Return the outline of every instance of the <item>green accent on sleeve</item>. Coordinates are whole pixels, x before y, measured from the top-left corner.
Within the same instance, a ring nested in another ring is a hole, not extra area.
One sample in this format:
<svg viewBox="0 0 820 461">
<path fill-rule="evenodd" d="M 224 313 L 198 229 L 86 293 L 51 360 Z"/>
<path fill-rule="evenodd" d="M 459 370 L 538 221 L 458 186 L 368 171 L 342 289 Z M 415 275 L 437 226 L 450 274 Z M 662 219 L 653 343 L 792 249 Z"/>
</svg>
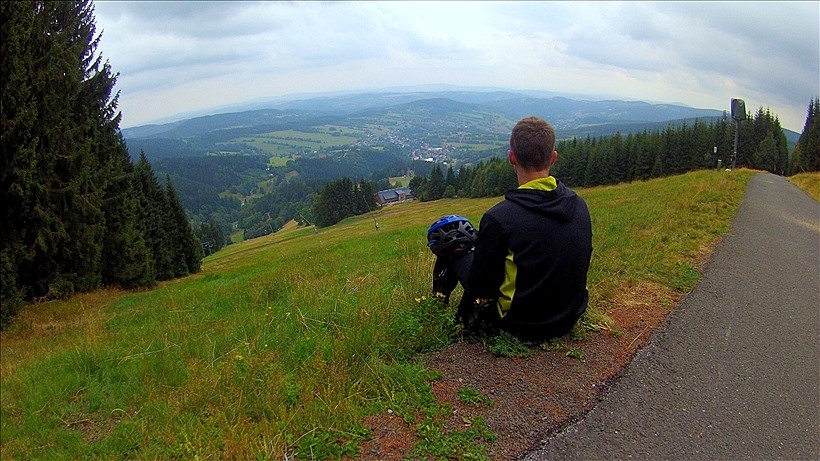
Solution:
<svg viewBox="0 0 820 461">
<path fill-rule="evenodd" d="M 558 188 L 557 180 L 552 176 L 547 176 L 549 177 L 540 178 L 530 181 L 520 186 L 519 185 L 519 189 L 530 189 L 546 191 L 553 191 Z"/>
<path fill-rule="evenodd" d="M 505 273 L 504 280 L 500 288 L 500 296 L 497 305 L 500 318 L 502 318 L 507 314 L 510 309 L 513 298 L 515 293 L 517 273 L 517 266 L 514 260 L 514 255 L 511 250 L 505 258 Z"/>
</svg>

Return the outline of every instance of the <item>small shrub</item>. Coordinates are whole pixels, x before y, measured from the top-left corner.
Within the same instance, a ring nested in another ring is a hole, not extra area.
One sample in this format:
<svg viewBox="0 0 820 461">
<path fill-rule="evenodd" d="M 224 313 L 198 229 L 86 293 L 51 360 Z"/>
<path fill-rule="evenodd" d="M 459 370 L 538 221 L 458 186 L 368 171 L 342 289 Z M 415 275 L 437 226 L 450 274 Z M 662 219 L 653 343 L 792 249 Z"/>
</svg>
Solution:
<svg viewBox="0 0 820 461">
<path fill-rule="evenodd" d="M 570 357 L 583 361 L 584 357 L 583 352 L 575 348 L 570 348 L 566 354 L 569 358 Z"/>
<path fill-rule="evenodd" d="M 399 310 L 398 315 L 394 318 L 389 327 L 390 336 L 395 339 L 395 346 L 392 350 L 384 351 L 387 355 L 400 359 L 407 359 L 418 354 L 438 349 L 452 342 L 457 336 L 457 328 L 454 322 L 454 312 L 438 298 L 423 296 L 417 299 L 407 308 Z"/>
<path fill-rule="evenodd" d="M 75 289 L 74 284 L 70 281 L 63 278 L 58 278 L 56 281 L 49 285 L 49 294 L 52 299 L 57 299 L 64 300 L 68 299 L 75 294 Z"/>
<path fill-rule="evenodd" d="M 559 352 L 564 350 L 567 348 L 566 344 L 563 339 L 557 338 L 552 339 L 552 340 L 545 342 L 540 345 L 541 349 L 547 351 Z"/>
<path fill-rule="evenodd" d="M 460 400 L 464 403 L 467 404 L 479 406 L 486 406 L 488 407 L 492 405 L 492 400 L 488 397 L 482 394 L 475 388 L 468 386 L 460 388 L 458 392 Z"/>
<path fill-rule="evenodd" d="M 444 459 L 472 460 L 489 461 L 485 445 L 495 443 L 497 437 L 480 416 L 463 420 L 466 429 L 462 431 L 446 431 L 442 415 L 450 414 L 451 410 L 446 406 L 440 406 L 439 411 L 432 411 L 441 415 L 428 415 L 417 426 L 417 431 L 420 438 L 413 450 L 409 453 L 405 459 L 414 460 Z"/>
<path fill-rule="evenodd" d="M 490 352 L 498 356 L 507 357 L 529 357 L 533 355 L 534 351 L 522 342 L 516 337 L 508 332 L 502 331 L 497 335 L 490 338 L 488 346 Z"/>
</svg>

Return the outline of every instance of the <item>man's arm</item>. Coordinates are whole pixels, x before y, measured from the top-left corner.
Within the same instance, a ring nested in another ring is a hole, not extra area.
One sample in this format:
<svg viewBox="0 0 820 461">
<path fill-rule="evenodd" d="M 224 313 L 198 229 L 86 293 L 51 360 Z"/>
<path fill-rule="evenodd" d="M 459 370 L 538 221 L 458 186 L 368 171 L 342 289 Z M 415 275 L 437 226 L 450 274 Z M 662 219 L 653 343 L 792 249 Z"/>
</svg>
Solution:
<svg viewBox="0 0 820 461">
<path fill-rule="evenodd" d="M 499 295 L 499 289 L 504 279 L 504 264 L 507 252 L 508 252 L 506 238 L 503 234 L 501 225 L 490 215 L 485 214 L 481 220 L 470 272 L 468 278 L 468 282 L 458 308 L 457 316 L 463 319 L 472 311 L 476 300 L 496 299 Z"/>
<path fill-rule="evenodd" d="M 435 262 L 432 275 L 432 295 L 437 296 L 442 298 L 445 304 L 449 303 L 449 298 L 451 293 L 455 288 L 458 282 L 457 274 L 452 265 L 444 256 L 437 256 Z"/>
</svg>

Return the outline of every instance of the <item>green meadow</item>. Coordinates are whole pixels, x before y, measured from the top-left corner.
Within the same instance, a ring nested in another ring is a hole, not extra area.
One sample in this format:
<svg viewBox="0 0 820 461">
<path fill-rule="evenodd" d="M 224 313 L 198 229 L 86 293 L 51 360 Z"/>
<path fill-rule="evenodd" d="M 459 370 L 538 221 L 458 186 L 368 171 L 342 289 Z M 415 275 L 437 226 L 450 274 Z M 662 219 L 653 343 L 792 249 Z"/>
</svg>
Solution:
<svg viewBox="0 0 820 461">
<path fill-rule="evenodd" d="M 273 157 L 284 156 L 304 151 L 312 151 L 327 148 L 350 145 L 357 141 L 360 131 L 342 127 L 325 126 L 314 132 L 305 132 L 293 130 L 276 131 L 253 136 L 234 139 L 229 143 L 247 144 L 269 154 Z"/>
<path fill-rule="evenodd" d="M 501 199 L 496 199 L 458 199 L 397 204 L 318 230 L 290 225 L 276 234 L 231 245 L 204 260 L 202 272 L 140 293 L 108 290 L 79 295 L 68 300 L 26 306 L 0 339 L 2 347 L 0 394 L 0 454 L 3 459 L 334 459 L 357 456 L 358 442 L 369 437 L 363 418 L 389 409 L 411 423 L 446 413 L 435 404 L 430 385 L 436 376 L 419 364 L 421 354 L 444 347 L 458 336 L 451 311 L 427 299 L 433 257 L 424 244 L 428 225 L 443 214 L 461 213 L 477 224 L 485 210 Z M 594 225 L 593 258 L 589 276 L 591 304 L 585 323 L 608 325 L 589 334 L 612 334 L 616 329 L 602 307 L 622 288 L 648 282 L 683 293 L 691 290 L 699 280 L 698 261 L 728 230 L 752 171 L 703 171 L 644 182 L 577 190 L 589 203 Z M 479 446 L 466 440 L 456 456 L 425 454 L 421 445 L 415 455 L 420 458 L 484 459 Z M 442 426 L 418 425 L 419 444 L 451 435 Z"/>
</svg>

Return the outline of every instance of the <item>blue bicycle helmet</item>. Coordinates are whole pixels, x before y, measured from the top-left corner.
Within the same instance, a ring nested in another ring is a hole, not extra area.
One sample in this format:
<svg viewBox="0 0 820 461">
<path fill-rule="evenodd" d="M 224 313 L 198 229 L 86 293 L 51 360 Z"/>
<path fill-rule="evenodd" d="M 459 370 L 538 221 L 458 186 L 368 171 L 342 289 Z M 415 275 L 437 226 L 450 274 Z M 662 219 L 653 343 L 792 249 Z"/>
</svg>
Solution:
<svg viewBox="0 0 820 461">
<path fill-rule="evenodd" d="M 439 255 L 450 252 L 459 252 L 463 250 L 471 250 L 477 237 L 477 231 L 467 218 L 459 215 L 446 215 L 434 222 L 428 229 L 427 234 L 428 246 L 435 255 Z"/>
</svg>

